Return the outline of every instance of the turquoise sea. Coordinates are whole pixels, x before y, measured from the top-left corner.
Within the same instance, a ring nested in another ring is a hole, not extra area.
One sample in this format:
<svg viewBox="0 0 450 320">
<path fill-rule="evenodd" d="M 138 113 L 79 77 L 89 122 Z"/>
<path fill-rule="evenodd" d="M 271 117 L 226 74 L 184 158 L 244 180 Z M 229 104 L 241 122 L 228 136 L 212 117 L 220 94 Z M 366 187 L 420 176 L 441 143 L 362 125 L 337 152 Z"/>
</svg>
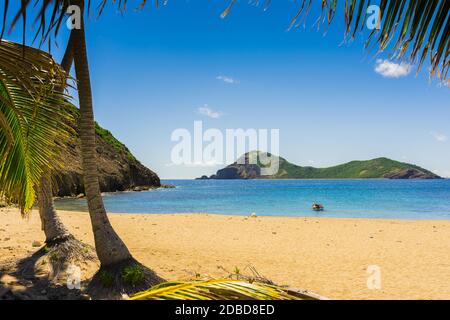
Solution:
<svg viewBox="0 0 450 320">
<path fill-rule="evenodd" d="M 312 216 L 335 217 L 358 217 L 400 219 L 450 219 L 450 179 L 443 180 L 164 180 L 163 183 L 177 185 L 175 189 L 162 189 L 140 192 L 124 192 L 103 194 L 107 212 L 124 213 L 190 213 L 194 212 L 236 215 L 249 215 L 254 212 L 258 215 L 277 216 Z M 56 202 L 57 208 L 69 210 L 86 210 L 86 199 L 61 199 Z M 324 212 L 315 212 L 310 209 L 313 202 L 322 203 L 325 207 Z"/>
</svg>

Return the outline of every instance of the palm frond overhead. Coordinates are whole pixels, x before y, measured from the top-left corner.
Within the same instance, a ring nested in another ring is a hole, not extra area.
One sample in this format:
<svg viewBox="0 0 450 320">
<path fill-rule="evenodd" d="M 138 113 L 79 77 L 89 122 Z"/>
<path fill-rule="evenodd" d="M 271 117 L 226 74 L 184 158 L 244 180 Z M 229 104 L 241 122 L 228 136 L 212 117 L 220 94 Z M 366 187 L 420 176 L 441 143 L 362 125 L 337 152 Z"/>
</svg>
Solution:
<svg viewBox="0 0 450 320">
<path fill-rule="evenodd" d="M 25 90 L 29 95 L 37 97 L 43 94 L 41 92 L 60 86 L 65 86 L 67 78 L 64 72 L 58 64 L 53 60 L 49 54 L 40 50 L 28 47 L 11 42 L 3 40 L 0 43 L 0 64 L 2 72 L 7 75 Z"/>
<path fill-rule="evenodd" d="M 251 283 L 246 281 L 225 279 L 220 279 L 216 280 L 180 281 L 167 282 L 153 287 L 148 290 L 133 295 L 129 300 L 307 300 L 305 299 L 317 300 L 319 297 L 313 294 L 295 292 L 278 286 L 255 282 Z"/>
<path fill-rule="evenodd" d="M 71 126 L 72 117 L 68 111 L 69 104 L 66 96 L 54 89 L 63 85 L 64 74 L 49 55 L 41 51 L 3 40 L 0 44 L 0 196 L 11 202 L 17 203 L 24 215 L 35 203 L 35 193 L 34 188 L 45 170 L 53 167 L 57 164 L 55 158 L 59 153 L 69 135 L 72 131 Z"/>
<path fill-rule="evenodd" d="M 34 36 L 34 40 L 39 39 L 39 47 L 47 41 L 50 50 L 51 40 L 56 38 L 65 22 L 64 18 L 67 16 L 67 9 L 72 5 L 84 5 L 89 16 L 91 9 L 91 0 L 37 0 L 33 1 L 29 0 L 21 0 L 21 4 L 16 12 L 12 12 L 12 20 L 8 23 L 7 19 L 9 14 L 11 1 L 4 0 L 2 26 L 0 35 L 0 39 L 3 39 L 4 33 L 12 31 L 19 21 L 22 21 L 23 31 L 23 45 L 25 41 L 26 28 L 29 22 L 29 18 L 27 12 L 30 7 L 37 8 L 35 16 L 32 17 L 32 24 L 37 26 Z M 117 6 L 118 11 L 125 11 L 129 2 L 126 0 L 96 0 L 97 16 L 101 16 L 107 4 L 110 3 Z M 147 0 L 137 0 L 132 1 L 136 6 L 136 8 L 141 10 L 147 5 Z M 155 6 L 160 7 L 160 0 L 155 0 Z"/>
<path fill-rule="evenodd" d="M 448 79 L 449 60 L 450 22 L 450 0 L 377 0 L 381 13 L 380 30 L 375 30 L 368 35 L 366 45 L 375 44 L 381 52 L 390 48 L 392 58 L 405 59 L 412 63 L 417 63 L 419 70 L 428 55 L 430 67 L 429 73 L 431 77 L 436 75 L 444 81 Z M 13 13 L 13 18 L 9 26 L 7 22 L 10 0 L 4 0 L 2 28 L 0 39 L 2 39 L 6 29 L 11 30 L 21 20 L 24 27 L 24 40 L 27 23 L 27 10 L 31 3 L 39 9 L 33 20 L 38 26 L 35 33 L 35 39 L 39 38 L 41 44 L 47 41 L 50 46 L 52 35 L 55 39 L 60 30 L 66 14 L 67 7 L 73 4 L 85 4 L 89 13 L 92 0 L 21 0 L 21 5 L 19 11 Z M 321 5 L 322 15 L 318 21 L 325 19 L 331 24 L 340 3 L 343 3 L 345 30 L 347 37 L 355 37 L 357 32 L 365 27 L 367 15 L 367 9 L 372 3 L 368 0 L 322 0 L 318 1 L 308 0 L 299 0 L 299 8 L 291 20 L 290 28 L 303 16 L 308 15 L 312 6 Z M 115 4 L 120 11 L 126 10 L 130 3 L 138 9 L 142 9 L 151 1 L 143 0 L 128 1 L 124 0 L 97 0 L 96 5 L 99 17 L 108 3 Z M 229 4 L 221 15 L 224 19 L 238 0 L 229 0 Z M 266 7 L 270 6 L 271 0 L 259 0 L 255 3 L 264 2 Z M 157 8 L 166 1 L 155 0 L 154 4 Z"/>
<path fill-rule="evenodd" d="M 389 48 L 391 57 L 397 59 L 405 59 L 411 63 L 417 64 L 419 70 L 428 55 L 430 67 L 429 72 L 430 77 L 437 75 L 444 83 L 448 78 L 450 44 L 450 0 L 378 0 L 380 11 L 380 30 L 373 30 L 368 36 L 366 42 L 366 48 L 375 43 L 381 53 Z M 290 29 L 302 17 L 308 15 L 311 5 L 321 5 L 322 15 L 317 21 L 327 20 L 330 25 L 335 15 L 339 3 L 343 2 L 344 18 L 346 38 L 354 38 L 358 30 L 362 30 L 366 24 L 368 7 L 374 3 L 369 0 L 323 0 L 319 1 L 307 0 L 299 0 L 299 9 L 291 20 Z M 229 5 L 220 16 L 225 17 L 237 0 L 230 0 Z M 271 1 L 265 0 L 266 8 Z"/>
</svg>

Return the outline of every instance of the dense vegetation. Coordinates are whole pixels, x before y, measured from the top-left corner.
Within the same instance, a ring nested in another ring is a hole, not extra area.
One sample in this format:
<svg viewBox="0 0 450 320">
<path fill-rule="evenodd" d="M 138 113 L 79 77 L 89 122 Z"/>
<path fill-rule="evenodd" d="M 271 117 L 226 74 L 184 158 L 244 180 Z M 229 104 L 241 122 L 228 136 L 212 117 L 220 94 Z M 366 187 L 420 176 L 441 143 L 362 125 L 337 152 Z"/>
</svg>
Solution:
<svg viewBox="0 0 450 320">
<path fill-rule="evenodd" d="M 114 147 L 115 150 L 126 155 L 127 156 L 129 160 L 135 160 L 135 158 L 127 147 L 121 142 L 116 139 L 109 130 L 103 128 L 96 122 L 95 121 L 95 126 L 96 134 L 109 144 Z"/>
<path fill-rule="evenodd" d="M 383 178 L 388 174 L 414 168 L 418 170 L 432 175 L 432 173 L 417 166 L 392 160 L 387 158 L 383 157 L 364 161 L 353 161 L 343 164 L 331 167 L 325 168 L 303 167 L 295 165 L 281 158 L 280 161 L 280 169 L 276 177 L 302 178 L 304 179 L 313 178 Z"/>
<path fill-rule="evenodd" d="M 276 179 L 349 179 L 372 178 L 411 179 L 434 179 L 440 177 L 429 171 L 418 166 L 389 159 L 382 157 L 370 160 L 360 161 L 353 161 L 343 164 L 331 167 L 323 168 L 317 168 L 309 166 L 299 166 L 289 162 L 286 159 L 272 155 L 272 163 L 279 161 L 279 169 L 276 174 L 268 176 L 262 176 L 260 169 L 264 166 L 259 162 L 261 153 L 253 151 L 244 155 L 236 162 L 218 171 L 216 175 L 211 176 L 212 179 L 253 179 L 257 178 Z M 208 178 L 203 175 L 203 179 Z"/>
<path fill-rule="evenodd" d="M 137 160 L 134 156 L 130 151 L 123 143 L 116 139 L 110 131 L 101 127 L 96 121 L 95 123 L 95 130 L 97 135 L 110 145 L 119 153 L 126 155 L 126 157 L 130 160 Z M 80 111 L 77 107 L 73 107 L 69 110 L 71 111 L 73 117 L 78 121 L 78 120 L 80 116 Z"/>
</svg>

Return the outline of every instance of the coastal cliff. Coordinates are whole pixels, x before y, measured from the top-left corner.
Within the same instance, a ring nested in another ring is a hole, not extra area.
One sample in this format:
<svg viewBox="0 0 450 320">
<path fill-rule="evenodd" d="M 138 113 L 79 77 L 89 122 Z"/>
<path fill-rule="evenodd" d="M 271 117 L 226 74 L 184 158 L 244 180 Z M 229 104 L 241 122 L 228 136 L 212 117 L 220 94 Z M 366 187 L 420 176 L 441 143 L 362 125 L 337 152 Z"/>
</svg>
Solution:
<svg viewBox="0 0 450 320">
<path fill-rule="evenodd" d="M 100 187 L 102 192 L 109 192 L 131 190 L 141 190 L 151 188 L 156 188 L 161 186 L 160 180 L 156 173 L 144 166 L 136 159 L 125 145 L 119 141 L 108 131 L 96 124 L 97 159 Z M 81 143 L 78 134 L 78 129 L 74 127 L 75 135 L 70 139 L 67 147 L 61 156 L 62 160 L 61 169 L 55 171 L 53 175 L 54 187 L 54 195 L 59 197 L 70 196 L 76 196 L 84 193 L 84 189 L 81 160 Z"/>
<path fill-rule="evenodd" d="M 256 179 L 260 178 L 265 179 L 357 179 L 366 178 L 405 179 L 440 179 L 441 177 L 427 170 L 415 165 L 396 161 L 386 158 L 378 158 L 370 160 L 360 161 L 353 161 L 343 164 L 326 168 L 316 168 L 309 166 L 298 166 L 289 162 L 284 158 L 268 154 L 272 157 L 272 161 L 277 161 L 279 165 L 279 169 L 277 173 L 273 175 L 265 176 L 261 175 L 261 170 L 262 166 L 259 161 L 260 152 L 253 151 L 245 154 L 237 161 L 224 168 L 217 171 L 217 173 L 209 177 L 203 175 L 200 179 Z M 253 160 L 258 158 L 258 161 Z"/>
</svg>

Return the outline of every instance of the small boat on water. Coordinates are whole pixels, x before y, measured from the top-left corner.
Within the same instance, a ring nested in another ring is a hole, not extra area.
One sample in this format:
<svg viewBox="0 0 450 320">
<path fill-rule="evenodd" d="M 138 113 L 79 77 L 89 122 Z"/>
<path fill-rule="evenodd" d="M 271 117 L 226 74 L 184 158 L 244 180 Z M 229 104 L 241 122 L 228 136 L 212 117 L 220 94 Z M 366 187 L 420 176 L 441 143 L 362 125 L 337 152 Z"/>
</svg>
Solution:
<svg viewBox="0 0 450 320">
<path fill-rule="evenodd" d="M 312 205 L 312 209 L 315 211 L 322 211 L 324 210 L 324 206 L 321 204 L 315 203 Z"/>
</svg>

